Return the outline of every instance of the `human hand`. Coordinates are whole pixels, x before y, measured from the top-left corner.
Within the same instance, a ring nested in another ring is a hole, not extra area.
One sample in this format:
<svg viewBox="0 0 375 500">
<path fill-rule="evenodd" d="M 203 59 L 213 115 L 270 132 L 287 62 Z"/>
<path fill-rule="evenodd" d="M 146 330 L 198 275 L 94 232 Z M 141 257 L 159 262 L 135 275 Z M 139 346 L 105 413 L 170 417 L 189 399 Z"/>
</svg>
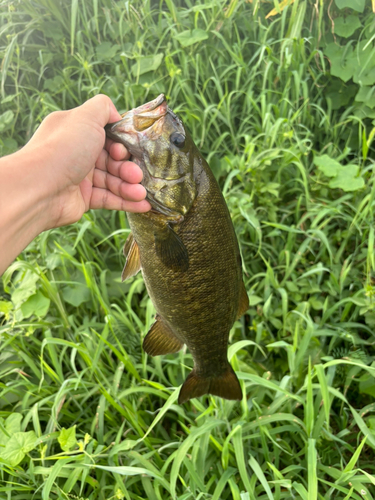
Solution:
<svg viewBox="0 0 375 500">
<path fill-rule="evenodd" d="M 89 208 L 104 208 L 112 210 L 123 210 L 131 212 L 146 212 L 152 207 L 145 199 L 146 189 L 138 183 L 142 180 L 143 175 L 139 166 L 128 160 L 130 156 L 125 147 L 106 138 L 104 128 L 107 123 L 115 122 L 121 118 L 111 100 L 106 95 L 97 95 L 80 106 L 71 110 L 55 112 L 46 117 L 30 141 L 21 151 L 29 156 L 31 162 L 36 162 L 38 166 L 34 171 L 34 176 L 37 180 L 48 207 L 48 218 L 45 229 L 77 222 Z"/>
<path fill-rule="evenodd" d="M 103 208 L 136 212 L 147 212 L 151 207 L 145 199 L 146 193 L 145 188 L 138 183 L 142 180 L 142 171 L 135 163 L 127 161 L 129 155 L 124 146 L 106 139 L 104 128 L 106 124 L 119 120 L 120 116 L 109 98 L 103 95 L 98 95 L 75 109 L 53 113 L 44 120 L 32 138 L 24 148 L 11 155 L 0 158 L 0 276 L 10 263 L 36 236 L 47 229 L 73 223 L 79 220 L 85 211 L 91 208 Z"/>
</svg>

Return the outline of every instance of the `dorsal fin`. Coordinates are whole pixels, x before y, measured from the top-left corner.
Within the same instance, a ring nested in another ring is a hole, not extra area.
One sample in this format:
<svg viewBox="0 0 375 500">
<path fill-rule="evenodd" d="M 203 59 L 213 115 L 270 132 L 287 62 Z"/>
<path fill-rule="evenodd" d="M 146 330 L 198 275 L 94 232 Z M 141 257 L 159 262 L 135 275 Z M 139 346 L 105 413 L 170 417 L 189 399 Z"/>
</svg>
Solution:
<svg viewBox="0 0 375 500">
<path fill-rule="evenodd" d="M 240 297 L 238 310 L 236 319 L 239 319 L 246 312 L 249 307 L 249 300 L 245 286 L 243 280 L 242 280 L 240 293 Z"/>
</svg>

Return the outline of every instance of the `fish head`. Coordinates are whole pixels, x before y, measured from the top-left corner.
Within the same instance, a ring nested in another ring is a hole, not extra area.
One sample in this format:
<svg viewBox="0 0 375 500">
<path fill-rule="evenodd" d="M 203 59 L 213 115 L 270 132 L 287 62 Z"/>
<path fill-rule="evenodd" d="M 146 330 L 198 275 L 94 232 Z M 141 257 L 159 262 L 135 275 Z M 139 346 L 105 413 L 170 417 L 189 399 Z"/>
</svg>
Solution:
<svg viewBox="0 0 375 500">
<path fill-rule="evenodd" d="M 125 113 L 120 121 L 106 126 L 107 136 L 115 141 L 123 143 L 133 157 L 130 158 L 141 167 L 144 175 L 142 183 L 148 192 L 147 198 L 155 210 L 166 214 L 170 211 L 176 212 L 183 215 L 187 213 L 196 196 L 196 188 L 194 180 L 194 162 L 201 157 L 190 136 L 179 117 L 168 107 L 164 95 L 162 94 L 152 101 Z"/>
</svg>

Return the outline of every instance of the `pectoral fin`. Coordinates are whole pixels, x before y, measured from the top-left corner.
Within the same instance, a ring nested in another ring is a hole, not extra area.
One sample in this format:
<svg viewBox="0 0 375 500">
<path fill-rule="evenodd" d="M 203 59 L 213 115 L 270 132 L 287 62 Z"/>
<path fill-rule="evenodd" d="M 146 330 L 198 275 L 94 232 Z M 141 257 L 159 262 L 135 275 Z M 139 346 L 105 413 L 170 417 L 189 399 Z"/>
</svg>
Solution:
<svg viewBox="0 0 375 500">
<path fill-rule="evenodd" d="M 246 312 L 249 307 L 249 300 L 245 286 L 242 280 L 240 295 L 239 306 L 236 319 L 239 319 Z"/>
<path fill-rule="evenodd" d="M 170 328 L 166 325 L 164 323 L 158 315 L 155 322 L 151 327 L 144 340 L 143 344 L 143 348 L 146 353 L 153 356 L 166 354 L 178 352 L 184 345 L 175 335 Z"/>
<path fill-rule="evenodd" d="M 129 235 L 124 247 L 124 253 L 127 257 L 126 263 L 123 270 L 122 275 L 122 282 L 129 278 L 134 276 L 138 273 L 141 268 L 139 249 L 137 244 L 131 235 Z M 128 241 L 130 237 L 131 236 L 131 241 L 128 245 Z"/>
<path fill-rule="evenodd" d="M 189 266 L 189 259 L 187 250 L 181 239 L 167 223 L 163 228 L 159 228 L 154 232 L 155 240 L 155 248 L 157 254 L 165 266 L 175 271 L 179 271 L 183 272 L 187 270 Z"/>
<path fill-rule="evenodd" d="M 123 248 L 123 253 L 126 258 L 128 254 L 131 246 L 134 240 L 133 234 L 131 233 L 130 233 L 127 238 Z"/>
</svg>

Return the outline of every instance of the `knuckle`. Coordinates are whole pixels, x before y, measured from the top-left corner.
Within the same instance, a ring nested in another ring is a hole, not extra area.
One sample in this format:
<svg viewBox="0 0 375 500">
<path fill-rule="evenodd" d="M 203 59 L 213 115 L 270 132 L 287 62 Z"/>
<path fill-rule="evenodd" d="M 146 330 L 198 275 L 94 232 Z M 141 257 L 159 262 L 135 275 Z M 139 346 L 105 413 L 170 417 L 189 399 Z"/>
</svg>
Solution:
<svg viewBox="0 0 375 500">
<path fill-rule="evenodd" d="M 44 119 L 44 122 L 49 125 L 57 124 L 58 123 L 62 121 L 65 117 L 67 113 L 66 111 L 55 111 L 51 113 Z"/>
<path fill-rule="evenodd" d="M 98 94 L 93 98 L 96 99 L 98 102 L 107 103 L 111 102 L 110 98 L 107 95 L 103 94 Z"/>
</svg>

